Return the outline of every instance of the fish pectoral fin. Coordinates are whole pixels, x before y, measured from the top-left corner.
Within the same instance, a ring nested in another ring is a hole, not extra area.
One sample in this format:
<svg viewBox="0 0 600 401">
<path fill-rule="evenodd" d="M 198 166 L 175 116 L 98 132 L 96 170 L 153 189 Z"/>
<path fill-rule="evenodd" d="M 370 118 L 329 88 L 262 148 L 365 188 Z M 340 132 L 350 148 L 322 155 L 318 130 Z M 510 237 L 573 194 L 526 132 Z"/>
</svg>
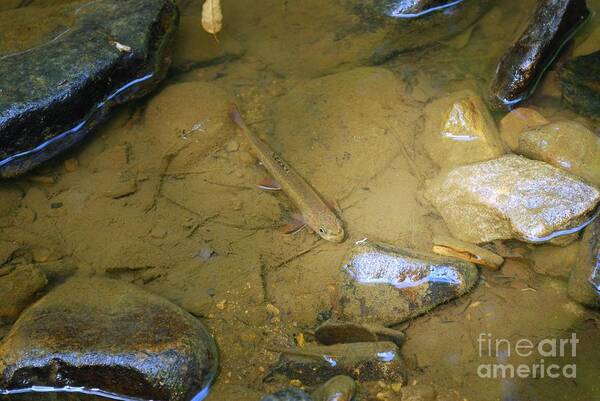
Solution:
<svg viewBox="0 0 600 401">
<path fill-rule="evenodd" d="M 265 190 L 274 191 L 281 190 L 281 185 L 275 179 L 267 177 L 261 180 L 257 183 L 258 188 Z"/>
<path fill-rule="evenodd" d="M 293 215 L 295 216 L 291 216 L 288 222 L 282 226 L 281 225 L 280 231 L 285 234 L 288 235 L 294 234 L 300 231 L 304 228 L 306 227 L 306 223 L 303 221 L 301 216 L 299 216 Z"/>
<path fill-rule="evenodd" d="M 333 200 L 325 199 L 324 201 L 327 206 L 333 211 L 337 213 L 335 214 L 341 215 L 341 207 L 338 201 L 337 200 Z"/>
</svg>

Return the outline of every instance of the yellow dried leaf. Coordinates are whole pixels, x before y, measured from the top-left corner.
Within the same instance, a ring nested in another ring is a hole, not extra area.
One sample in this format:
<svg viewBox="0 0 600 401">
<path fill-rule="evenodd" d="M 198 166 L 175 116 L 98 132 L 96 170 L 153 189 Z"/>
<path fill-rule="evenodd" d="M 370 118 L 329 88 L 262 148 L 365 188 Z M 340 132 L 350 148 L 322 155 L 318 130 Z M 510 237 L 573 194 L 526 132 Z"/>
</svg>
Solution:
<svg viewBox="0 0 600 401">
<path fill-rule="evenodd" d="M 202 21 L 201 19 L 202 26 L 206 32 L 216 35 L 216 33 L 220 32 L 222 28 L 222 22 L 223 18 L 221 10 L 220 0 L 205 0 L 202 9 Z"/>
</svg>

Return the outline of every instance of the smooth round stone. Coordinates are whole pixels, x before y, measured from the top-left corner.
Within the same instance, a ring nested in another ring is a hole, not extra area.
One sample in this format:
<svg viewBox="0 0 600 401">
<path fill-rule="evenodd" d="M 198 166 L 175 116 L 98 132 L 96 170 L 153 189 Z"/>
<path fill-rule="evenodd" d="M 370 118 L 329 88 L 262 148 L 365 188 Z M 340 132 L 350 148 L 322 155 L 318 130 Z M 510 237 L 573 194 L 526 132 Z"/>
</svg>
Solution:
<svg viewBox="0 0 600 401">
<path fill-rule="evenodd" d="M 0 394 L 23 391 L 38 386 L 51 390 L 64 391 L 68 388 L 94 389 L 94 392 L 132 398 L 178 401 L 186 401 L 207 390 L 215 376 L 218 364 L 215 342 L 200 322 L 177 306 L 155 295 L 147 293 L 134 285 L 114 280 L 87 277 L 72 279 L 57 287 L 23 313 L 0 344 Z"/>
</svg>

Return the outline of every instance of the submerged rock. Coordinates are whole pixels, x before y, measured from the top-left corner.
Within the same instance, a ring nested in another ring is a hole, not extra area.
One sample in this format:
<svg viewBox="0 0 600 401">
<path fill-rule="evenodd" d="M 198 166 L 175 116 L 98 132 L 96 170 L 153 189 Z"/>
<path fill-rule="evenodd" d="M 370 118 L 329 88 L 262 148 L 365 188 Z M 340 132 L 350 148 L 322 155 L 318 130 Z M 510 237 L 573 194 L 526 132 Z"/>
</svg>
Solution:
<svg viewBox="0 0 600 401">
<path fill-rule="evenodd" d="M 362 324 L 350 322 L 337 322 L 327 321 L 318 327 L 315 331 L 315 337 L 321 344 L 330 345 L 341 343 L 372 342 L 383 341 L 389 341 L 394 342 L 397 346 L 401 346 L 405 339 L 404 333 L 387 327 L 375 324 Z"/>
<path fill-rule="evenodd" d="M 432 160 L 441 167 L 449 167 L 496 158 L 505 153 L 496 127 L 493 119 L 482 100 L 473 91 L 461 91 L 431 102 L 425 109 L 425 129 L 422 136 L 425 147 Z"/>
<path fill-rule="evenodd" d="M 494 106 L 499 108 L 506 107 L 510 108 L 527 98 L 534 91 L 544 72 L 553 61 L 564 45 L 573 35 L 575 31 L 587 18 L 590 14 L 586 6 L 585 0 L 540 0 L 531 20 L 521 36 L 504 55 L 497 66 L 496 73 L 491 92 L 491 101 Z"/>
<path fill-rule="evenodd" d="M 367 1 L 356 0 L 341 0 L 342 3 L 347 5 L 361 16 L 363 21 L 372 29 L 377 26 L 387 29 L 385 35 L 371 56 L 371 62 L 379 63 L 400 52 L 424 46 L 457 35 L 476 22 L 481 15 L 488 11 L 493 2 L 485 0 L 475 2 L 450 0 L 374 0 Z"/>
<path fill-rule="evenodd" d="M 450 0 L 379 0 L 374 3 L 388 16 L 396 18 L 415 18 L 423 16 L 430 13 L 444 10 L 455 6 L 462 1 Z"/>
<path fill-rule="evenodd" d="M 307 345 L 302 348 L 282 350 L 280 358 L 276 365 L 271 370 L 268 376 L 283 375 L 291 379 L 299 379 L 304 383 L 310 385 L 321 383 L 324 379 L 328 379 L 338 375 L 346 375 L 361 381 L 373 381 L 378 380 L 399 381 L 405 378 L 405 368 L 396 345 L 390 342 L 371 342 L 365 343 L 338 344 L 327 346 Z"/>
<path fill-rule="evenodd" d="M 243 42 L 248 54 L 265 62 L 271 69 L 284 76 L 309 77 L 323 76 L 360 66 L 378 64 L 401 52 L 429 45 L 458 34 L 474 24 L 489 8 L 493 1 L 487 0 L 454 2 L 449 8 L 424 14 L 416 19 L 390 15 L 390 10 L 405 1 L 375 0 L 336 0 L 330 1 L 311 0 L 299 2 L 291 1 L 284 7 L 272 7 L 263 2 L 256 7 L 248 7 L 245 2 L 223 2 L 223 12 L 233 21 L 241 22 L 228 25 L 226 31 Z M 411 2 L 423 6 L 417 6 L 426 10 L 431 0 Z M 306 15 L 310 9 L 310 18 Z"/>
<path fill-rule="evenodd" d="M 565 101 L 577 112 L 583 114 L 596 118 L 600 118 L 600 51 L 596 51 L 595 53 L 575 58 L 565 63 L 559 73 L 559 80 Z"/>
<path fill-rule="evenodd" d="M 505 239 L 516 239 L 532 243 L 540 243 L 550 241 L 562 236 L 577 232 L 584 228 L 590 221 L 600 200 L 598 189 L 559 169 L 543 162 L 530 160 L 517 155 L 507 155 L 498 159 L 459 167 L 442 174 L 428 186 L 427 196 L 444 219 L 453 236 L 461 240 L 474 243 L 481 243 Z"/>
<path fill-rule="evenodd" d="M 159 297 L 145 292 L 132 285 L 114 280 L 91 278 L 71 279 L 59 286 L 23 313 L 0 344 L 0 394 L 20 391 L 36 386 L 60 389 L 64 387 L 94 389 L 115 395 L 133 398 L 187 401 L 200 391 L 204 391 L 215 376 L 217 365 L 217 353 L 214 341 L 198 321 L 175 305 Z"/>
<path fill-rule="evenodd" d="M 402 395 L 402 401 L 434 401 L 436 397 L 436 393 L 434 388 L 432 386 L 424 384 L 416 384 L 414 385 L 402 387 L 401 391 Z"/>
<path fill-rule="evenodd" d="M 572 121 L 560 121 L 523 132 L 519 135 L 519 142 L 517 152 L 530 158 L 544 161 L 552 165 L 577 175 L 595 186 L 600 187 L 600 137 L 582 124 Z"/>
<path fill-rule="evenodd" d="M 439 305 L 464 294 L 472 288 L 478 279 L 478 270 L 474 264 L 456 259 L 444 257 L 362 240 L 356 244 L 344 265 L 346 279 L 340 287 L 339 312 L 344 320 L 392 325 L 424 313 Z"/>
<path fill-rule="evenodd" d="M 173 63 L 172 68 L 177 71 L 188 71 L 195 68 L 203 67 L 231 61 L 237 59 L 242 56 L 245 50 L 241 44 L 226 31 L 219 33 L 219 39 L 217 43 L 214 36 L 204 31 L 198 18 L 191 16 L 182 16 L 180 20 L 180 25 L 175 37 L 173 45 Z"/>
<path fill-rule="evenodd" d="M 596 219 L 586 230 L 582 239 L 575 265 L 571 272 L 569 279 L 568 292 L 571 298 L 587 306 L 594 308 L 600 308 L 600 220 Z"/>
<path fill-rule="evenodd" d="M 310 395 L 303 391 L 297 388 L 293 387 L 289 387 L 278 391 L 272 394 L 266 396 L 261 399 L 261 401 L 313 401 L 313 399 Z"/>
<path fill-rule="evenodd" d="M 43 272 L 32 266 L 24 266 L 16 268 L 7 274 L 0 277 L 0 323 L 8 324 L 14 322 L 19 316 L 21 312 L 35 300 L 35 296 L 47 285 L 47 279 Z"/>
<path fill-rule="evenodd" d="M 526 130 L 550 123 L 545 117 L 535 110 L 530 108 L 519 107 L 513 110 L 503 117 L 500 122 L 500 135 L 505 145 L 507 145 L 512 151 L 516 151 L 518 149 L 520 133 Z"/>
<path fill-rule="evenodd" d="M 24 173 L 82 140 L 97 124 L 106 118 L 110 110 L 117 105 L 147 93 L 164 77 L 168 64 L 165 51 L 177 23 L 177 9 L 170 0 L 98 0 L 88 5 L 68 4 L 53 12 L 70 16 L 58 35 L 52 29 L 29 48 L 2 49 L 0 55 L 0 176 L 9 177 Z M 38 8 L 40 13 L 29 30 L 43 30 L 46 8 Z M 18 22 L 21 10 L 16 10 L 9 17 Z M 12 30 L 9 24 L 3 30 Z"/>
<path fill-rule="evenodd" d="M 356 382 L 349 376 L 340 375 L 332 378 L 315 390 L 312 394 L 314 401 L 351 401 L 354 395 L 356 388 Z"/>
</svg>

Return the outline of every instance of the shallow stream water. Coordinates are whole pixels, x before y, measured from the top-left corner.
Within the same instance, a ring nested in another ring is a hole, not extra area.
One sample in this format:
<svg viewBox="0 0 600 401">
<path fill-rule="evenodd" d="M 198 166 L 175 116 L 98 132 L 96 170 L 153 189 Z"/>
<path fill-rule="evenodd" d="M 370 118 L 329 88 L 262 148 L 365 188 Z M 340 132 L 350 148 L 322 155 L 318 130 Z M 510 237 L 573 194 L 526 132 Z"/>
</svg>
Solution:
<svg viewBox="0 0 600 401">
<path fill-rule="evenodd" d="M 201 320 L 213 334 L 221 351 L 220 372 L 207 401 L 252 400 L 289 384 L 283 380 L 263 381 L 279 354 L 272 349 L 293 346 L 301 333 L 307 338 L 331 303 L 342 261 L 354 242 L 366 237 L 403 247 L 430 251 L 433 235 L 448 233 L 443 220 L 423 198 L 424 184 L 438 172 L 425 153 L 422 138 L 424 106 L 430 101 L 463 88 L 486 94 L 499 59 L 523 27 L 536 2 L 529 0 L 498 1 L 483 17 L 457 36 L 441 39 L 413 50 L 400 53 L 371 70 L 361 69 L 355 61 L 372 42 L 368 32 L 353 32 L 352 46 L 345 40 L 331 42 L 331 35 L 341 35 L 331 26 L 343 26 L 349 17 L 327 2 L 290 0 L 223 1 L 224 26 L 218 42 L 200 29 L 201 1 L 181 0 L 181 26 L 173 45 L 173 68 L 157 92 L 122 107 L 84 143 L 25 176 L 0 182 L 1 238 L 28 244 L 29 251 L 12 263 L 34 263 L 56 283 L 73 274 L 109 276 L 134 283 L 177 304 Z M 432 384 L 442 400 L 492 401 L 497 400 L 600 401 L 600 315 L 568 299 L 565 284 L 579 246 L 575 243 L 565 247 L 546 245 L 533 246 L 526 258 L 508 259 L 498 272 L 481 268 L 482 278 L 472 292 L 399 326 L 408 338 L 400 350 L 409 367 L 410 383 Z M 308 230 L 285 236 L 277 228 L 295 210 L 284 194 L 259 191 L 254 184 L 267 175 L 226 117 L 226 105 L 235 102 L 252 128 L 327 199 L 338 205 L 349 235 L 343 244 L 325 242 Z M 570 338 L 574 332 L 579 341 L 574 355 L 546 359 L 543 364 L 576 365 L 576 377 L 486 378 L 479 374 L 482 365 L 502 362 L 541 364 L 542 357 L 493 356 L 480 348 L 483 339 L 504 339 L 514 346 L 519 341 Z M 562 104 L 552 70 L 526 103 L 551 119 L 578 119 L 600 131 L 597 123 L 580 116 Z M 389 382 L 360 382 L 357 400 L 401 400 Z M 565 61 L 600 23 L 596 15 L 565 49 L 557 62 Z M 600 0 L 587 0 L 589 8 L 600 13 Z M 0 327 L 0 338 L 9 329 Z"/>
</svg>

